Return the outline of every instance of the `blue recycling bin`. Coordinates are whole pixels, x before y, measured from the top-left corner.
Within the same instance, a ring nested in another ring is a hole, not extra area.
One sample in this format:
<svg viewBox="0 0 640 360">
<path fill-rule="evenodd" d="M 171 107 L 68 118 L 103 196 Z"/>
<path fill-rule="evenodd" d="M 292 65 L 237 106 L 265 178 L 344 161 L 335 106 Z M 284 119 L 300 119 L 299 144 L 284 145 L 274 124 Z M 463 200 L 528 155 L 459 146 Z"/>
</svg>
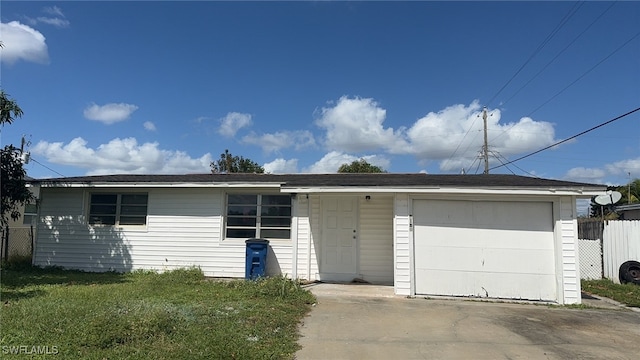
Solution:
<svg viewBox="0 0 640 360">
<path fill-rule="evenodd" d="M 246 245 L 245 279 L 250 280 L 254 280 L 260 277 L 264 277 L 266 272 L 266 265 L 269 240 L 252 238 L 245 241 Z"/>
</svg>

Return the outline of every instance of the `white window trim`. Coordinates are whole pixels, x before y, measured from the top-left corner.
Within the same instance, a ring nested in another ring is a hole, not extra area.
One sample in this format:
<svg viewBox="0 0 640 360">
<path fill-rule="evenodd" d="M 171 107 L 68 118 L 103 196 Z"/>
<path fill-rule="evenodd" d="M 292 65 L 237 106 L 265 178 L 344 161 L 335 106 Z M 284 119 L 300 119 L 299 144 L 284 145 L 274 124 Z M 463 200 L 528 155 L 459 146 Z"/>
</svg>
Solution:
<svg viewBox="0 0 640 360">
<path fill-rule="evenodd" d="M 149 217 L 149 192 L 131 191 L 108 191 L 90 191 L 87 193 L 86 224 L 91 227 L 100 228 L 104 228 L 108 227 L 137 230 L 146 230 L 148 225 Z M 121 201 L 122 195 L 147 195 L 147 209 L 145 217 L 145 224 L 131 224 L 121 225 L 119 222 L 120 218 L 121 206 L 122 206 Z M 115 220 L 115 224 L 90 224 L 91 212 L 91 204 L 92 206 L 91 198 L 93 194 L 108 195 L 117 195 Z"/>
<path fill-rule="evenodd" d="M 241 241 L 243 242 L 249 238 L 245 238 L 227 237 L 227 221 L 228 217 L 229 195 L 257 195 L 258 197 L 257 212 L 260 213 L 262 202 L 262 195 L 273 195 L 290 196 L 290 209 L 291 207 L 290 223 L 288 227 L 289 233 L 289 238 L 266 238 L 270 243 L 277 242 L 288 242 L 292 241 L 293 235 L 293 225 L 294 213 L 293 198 L 287 193 L 264 191 L 248 191 L 237 191 L 223 193 L 224 201 L 222 227 L 222 237 L 223 241 L 232 241 L 236 242 Z M 256 223 L 256 234 L 255 238 L 260 238 L 260 216 L 257 216 Z"/>
</svg>

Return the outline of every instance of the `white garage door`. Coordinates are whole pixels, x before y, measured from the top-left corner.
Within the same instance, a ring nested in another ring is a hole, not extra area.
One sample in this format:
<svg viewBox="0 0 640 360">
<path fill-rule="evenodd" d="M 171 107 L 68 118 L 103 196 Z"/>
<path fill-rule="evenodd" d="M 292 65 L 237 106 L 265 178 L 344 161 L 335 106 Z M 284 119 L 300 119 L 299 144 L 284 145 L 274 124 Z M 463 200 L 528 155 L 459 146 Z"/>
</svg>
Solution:
<svg viewBox="0 0 640 360">
<path fill-rule="evenodd" d="M 552 202 L 494 202 L 435 200 L 413 200 L 414 237 L 415 293 L 423 295 L 478 296 L 483 297 L 540 300 L 556 300 L 556 292 Z"/>
</svg>

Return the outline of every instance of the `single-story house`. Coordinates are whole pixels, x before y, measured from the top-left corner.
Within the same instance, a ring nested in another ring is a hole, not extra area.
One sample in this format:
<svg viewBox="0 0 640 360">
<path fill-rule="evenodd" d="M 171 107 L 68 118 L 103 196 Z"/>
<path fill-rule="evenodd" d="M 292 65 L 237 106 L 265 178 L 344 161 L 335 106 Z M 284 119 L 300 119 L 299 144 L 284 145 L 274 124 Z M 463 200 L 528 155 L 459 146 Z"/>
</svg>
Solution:
<svg viewBox="0 0 640 360">
<path fill-rule="evenodd" d="M 137 269 L 164 270 L 190 266 L 199 266 L 207 277 L 245 277 L 245 239 L 264 238 L 270 240 L 266 275 L 279 274 L 312 281 L 349 282 L 354 280 L 393 285 L 397 295 L 436 295 L 538 300 L 566 304 L 580 303 L 580 278 L 578 262 L 576 199 L 602 194 L 606 186 L 510 175 L 386 174 L 228 174 L 84 176 L 36 180 L 40 188 L 38 229 L 33 263 L 40 266 L 52 265 L 89 271 L 127 271 Z"/>
<path fill-rule="evenodd" d="M 631 204 L 615 205 L 615 212 L 620 215 L 620 220 L 640 220 L 640 202 L 635 204 Z"/>
</svg>

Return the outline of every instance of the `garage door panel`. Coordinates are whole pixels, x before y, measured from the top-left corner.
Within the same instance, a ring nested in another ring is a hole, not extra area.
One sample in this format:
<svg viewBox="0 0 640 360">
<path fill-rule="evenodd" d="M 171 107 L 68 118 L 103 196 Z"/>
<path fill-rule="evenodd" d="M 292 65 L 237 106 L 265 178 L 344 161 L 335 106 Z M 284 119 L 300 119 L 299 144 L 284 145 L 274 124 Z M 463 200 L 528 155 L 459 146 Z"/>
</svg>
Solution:
<svg viewBox="0 0 640 360">
<path fill-rule="evenodd" d="M 552 216 L 550 212 L 550 203 L 538 202 L 501 202 L 489 201 L 485 202 L 469 201 L 429 200 L 416 200 L 413 205 L 419 207 L 422 216 L 414 218 L 415 225 L 421 226 L 423 225 L 475 229 L 495 229 L 535 231 L 549 231 L 552 227 Z M 459 221 L 462 219 L 469 220 L 464 222 Z M 423 206 L 426 202 L 429 206 Z"/>
<path fill-rule="evenodd" d="M 463 271 L 454 271 L 440 270 L 432 272 L 433 279 L 429 287 L 425 289 L 416 288 L 416 293 L 423 295 L 473 296 L 478 297 L 488 297 L 510 299 L 526 299 L 530 300 L 545 299 L 553 299 L 555 296 L 555 291 L 540 287 L 538 283 L 555 281 L 554 275 L 546 275 L 541 279 L 540 275 L 528 274 L 521 274 L 518 282 L 513 282 L 509 274 L 488 272 L 468 274 Z M 451 279 L 455 279 L 457 286 L 453 290 L 450 286 Z M 416 277 L 422 274 L 416 273 Z"/>
<path fill-rule="evenodd" d="M 433 247 L 429 253 L 420 257 L 421 262 L 416 264 L 416 269 L 431 270 L 451 270 L 469 272 L 498 272 L 516 274 L 553 274 L 554 263 L 553 258 L 553 251 L 545 250 L 534 250 L 524 253 L 520 250 L 512 249 L 490 249 L 462 248 L 456 249 L 455 255 L 444 255 L 451 252 L 449 248 L 443 248 Z"/>
<path fill-rule="evenodd" d="M 416 294 L 490 297 L 541 300 L 556 300 L 555 255 L 552 202 L 520 202 L 425 200 L 414 200 L 414 262 Z"/>
<path fill-rule="evenodd" d="M 439 227 L 425 227 L 424 231 L 429 233 L 430 237 L 428 246 L 455 247 L 478 247 L 482 248 L 486 247 L 509 248 L 520 249 L 524 247 L 535 249 L 554 249 L 552 242 L 536 241 L 540 236 L 536 234 L 524 233 L 520 231 L 502 230 L 498 230 L 490 229 L 484 230 L 482 236 L 479 236 L 478 229 L 457 229 L 454 231 Z M 476 241 L 469 241 L 474 239 Z"/>
</svg>

